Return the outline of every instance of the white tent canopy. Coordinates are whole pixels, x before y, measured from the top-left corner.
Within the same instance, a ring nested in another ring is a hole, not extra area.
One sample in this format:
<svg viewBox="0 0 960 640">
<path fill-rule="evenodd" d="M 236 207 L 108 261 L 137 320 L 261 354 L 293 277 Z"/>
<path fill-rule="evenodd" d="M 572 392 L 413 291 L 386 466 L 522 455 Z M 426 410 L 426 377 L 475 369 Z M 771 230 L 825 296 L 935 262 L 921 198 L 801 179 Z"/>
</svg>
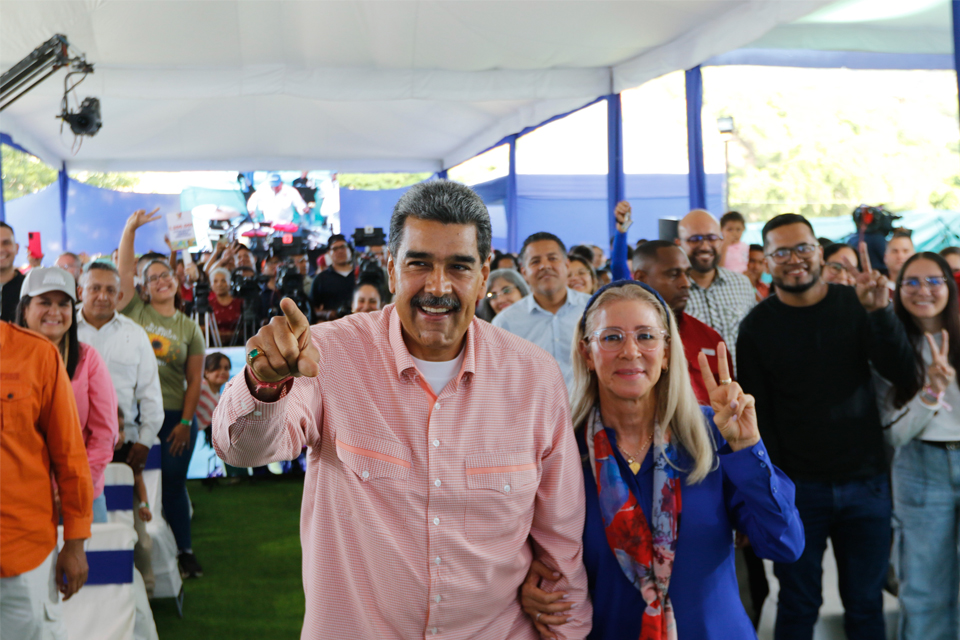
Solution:
<svg viewBox="0 0 960 640">
<path fill-rule="evenodd" d="M 7 69 L 55 33 L 62 33 L 97 69 L 78 89 L 78 97 L 100 97 L 104 127 L 73 156 L 71 135 L 55 119 L 63 89 L 61 71 L 0 114 L 0 130 L 50 163 L 88 170 L 175 170 L 326 167 L 347 171 L 437 171 L 463 161 L 509 135 L 607 94 L 635 86 L 670 71 L 690 68 L 711 57 L 744 46 L 829 4 L 831 0 L 470 1 L 165 1 L 131 2 L 104 0 L 46 2 L 1 0 L 0 5 L 0 68 Z"/>
</svg>

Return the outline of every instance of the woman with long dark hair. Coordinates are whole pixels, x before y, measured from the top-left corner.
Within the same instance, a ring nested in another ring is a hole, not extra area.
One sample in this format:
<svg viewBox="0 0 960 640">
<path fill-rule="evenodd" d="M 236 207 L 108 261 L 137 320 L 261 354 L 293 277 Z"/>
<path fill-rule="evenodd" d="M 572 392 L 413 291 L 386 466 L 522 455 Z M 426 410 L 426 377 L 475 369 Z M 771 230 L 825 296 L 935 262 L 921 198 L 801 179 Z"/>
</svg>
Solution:
<svg viewBox="0 0 960 640">
<path fill-rule="evenodd" d="M 162 503 L 164 517 L 171 526 L 178 546 L 180 570 L 184 577 L 202 577 L 202 569 L 194 556 L 191 544 L 190 505 L 186 489 L 186 476 L 198 433 L 195 413 L 200 394 L 205 349 L 203 336 L 196 323 L 180 311 L 179 285 L 168 263 L 163 260 L 153 260 L 144 266 L 142 274 L 142 291 L 137 293 L 134 283 L 135 267 L 134 244 L 136 229 L 162 217 L 139 209 L 129 217 L 121 238 L 118 257 L 122 299 L 130 301 L 121 312 L 142 326 L 150 337 L 158 364 L 165 418 L 158 436 L 161 442 Z"/>
<path fill-rule="evenodd" d="M 955 640 L 960 634 L 960 519 L 960 484 L 956 472 L 960 465 L 960 390 L 955 372 L 960 363 L 960 311 L 957 287 L 948 263 L 936 253 L 924 252 L 908 258 L 898 275 L 893 307 L 912 344 L 915 355 L 915 374 L 910 385 L 893 386 L 878 376 L 878 397 L 889 444 L 897 446 L 892 467 L 896 541 L 894 551 L 900 586 L 900 639 L 905 640 Z"/>
<path fill-rule="evenodd" d="M 94 487 L 93 516 L 96 523 L 107 523 L 107 508 L 104 493 L 104 474 L 106 466 L 112 459 L 118 432 L 117 398 L 109 372 L 97 350 L 78 340 L 76 301 L 76 284 L 72 275 L 61 268 L 38 268 L 31 269 L 22 284 L 19 303 L 16 309 L 15 324 L 43 335 L 59 349 L 72 385 Z"/>
</svg>

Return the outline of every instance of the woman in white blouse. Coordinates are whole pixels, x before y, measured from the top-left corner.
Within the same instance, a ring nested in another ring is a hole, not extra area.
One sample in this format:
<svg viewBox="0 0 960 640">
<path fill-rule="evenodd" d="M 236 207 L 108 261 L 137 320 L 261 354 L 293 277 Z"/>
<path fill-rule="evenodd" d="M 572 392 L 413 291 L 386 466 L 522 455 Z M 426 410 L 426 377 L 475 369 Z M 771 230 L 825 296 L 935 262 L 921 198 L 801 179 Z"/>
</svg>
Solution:
<svg viewBox="0 0 960 640">
<path fill-rule="evenodd" d="M 894 299 L 894 311 L 903 323 L 916 353 L 916 377 L 910 388 L 896 388 L 878 376 L 878 397 L 888 442 L 896 447 L 892 471 L 896 539 L 893 556 L 897 561 L 901 612 L 899 637 L 903 640 L 956 640 L 960 634 L 960 462 L 960 389 L 954 372 L 960 363 L 960 316 L 957 287 L 948 264 L 936 253 L 922 252 L 910 258 L 899 273 Z"/>
</svg>

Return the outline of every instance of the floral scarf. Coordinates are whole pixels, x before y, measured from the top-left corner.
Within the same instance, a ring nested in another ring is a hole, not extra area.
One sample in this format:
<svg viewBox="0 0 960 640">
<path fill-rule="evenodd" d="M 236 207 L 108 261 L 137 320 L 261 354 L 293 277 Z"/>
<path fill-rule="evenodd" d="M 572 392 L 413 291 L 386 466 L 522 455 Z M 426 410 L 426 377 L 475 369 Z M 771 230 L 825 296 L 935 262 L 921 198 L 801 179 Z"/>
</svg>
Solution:
<svg viewBox="0 0 960 640">
<path fill-rule="evenodd" d="M 599 407 L 596 407 L 588 420 L 586 436 L 590 462 L 598 488 L 600 508 L 608 542 L 615 555 L 624 574 L 640 593 L 647 605 L 643 615 L 639 640 L 677 640 L 675 617 L 668 592 L 674 560 L 681 509 L 681 482 L 676 468 L 668 463 L 668 459 L 677 465 L 677 449 L 666 440 L 659 424 L 655 425 L 652 518 L 652 531 L 635 496 L 622 476 L 610 441 L 602 424 Z"/>
</svg>

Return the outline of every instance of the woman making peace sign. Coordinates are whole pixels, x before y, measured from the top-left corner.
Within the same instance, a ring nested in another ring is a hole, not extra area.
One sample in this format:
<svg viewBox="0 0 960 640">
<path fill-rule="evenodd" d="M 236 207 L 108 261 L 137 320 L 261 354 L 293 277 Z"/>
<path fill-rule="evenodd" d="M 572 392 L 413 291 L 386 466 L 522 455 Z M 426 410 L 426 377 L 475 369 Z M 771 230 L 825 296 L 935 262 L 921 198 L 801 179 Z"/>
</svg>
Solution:
<svg viewBox="0 0 960 640">
<path fill-rule="evenodd" d="M 960 543 L 960 481 L 956 478 L 960 462 L 960 392 L 954 371 L 960 363 L 960 312 L 957 287 L 948 264 L 936 253 L 924 252 L 912 256 L 901 269 L 894 296 L 894 310 L 906 329 L 916 356 L 915 378 L 911 386 L 895 387 L 877 375 L 877 396 L 888 441 L 897 448 L 892 467 L 896 542 L 893 554 L 898 561 L 901 640 L 956 640 L 960 631 L 960 557 L 957 550 Z"/>
<path fill-rule="evenodd" d="M 756 638 L 753 627 L 740 602 L 734 563 L 733 529 L 746 533 L 759 556 L 785 562 L 795 562 L 804 547 L 803 529 L 793 501 L 794 487 L 790 480 L 770 463 L 758 431 L 754 400 L 730 379 L 723 342 L 718 345 L 719 383 L 703 360 L 701 366 L 712 407 L 699 407 L 692 389 L 681 342 L 672 313 L 654 289 L 636 281 L 617 281 L 600 289 L 589 302 L 574 338 L 573 359 L 575 386 L 572 396 L 573 421 L 584 462 L 586 505 L 583 554 L 593 606 L 593 629 L 589 638 L 615 640 L 682 640 Z M 549 626 L 563 624 L 561 593 L 548 593 L 555 575 L 537 562 L 522 590 L 522 604 L 543 636 L 554 637 Z"/>
</svg>

